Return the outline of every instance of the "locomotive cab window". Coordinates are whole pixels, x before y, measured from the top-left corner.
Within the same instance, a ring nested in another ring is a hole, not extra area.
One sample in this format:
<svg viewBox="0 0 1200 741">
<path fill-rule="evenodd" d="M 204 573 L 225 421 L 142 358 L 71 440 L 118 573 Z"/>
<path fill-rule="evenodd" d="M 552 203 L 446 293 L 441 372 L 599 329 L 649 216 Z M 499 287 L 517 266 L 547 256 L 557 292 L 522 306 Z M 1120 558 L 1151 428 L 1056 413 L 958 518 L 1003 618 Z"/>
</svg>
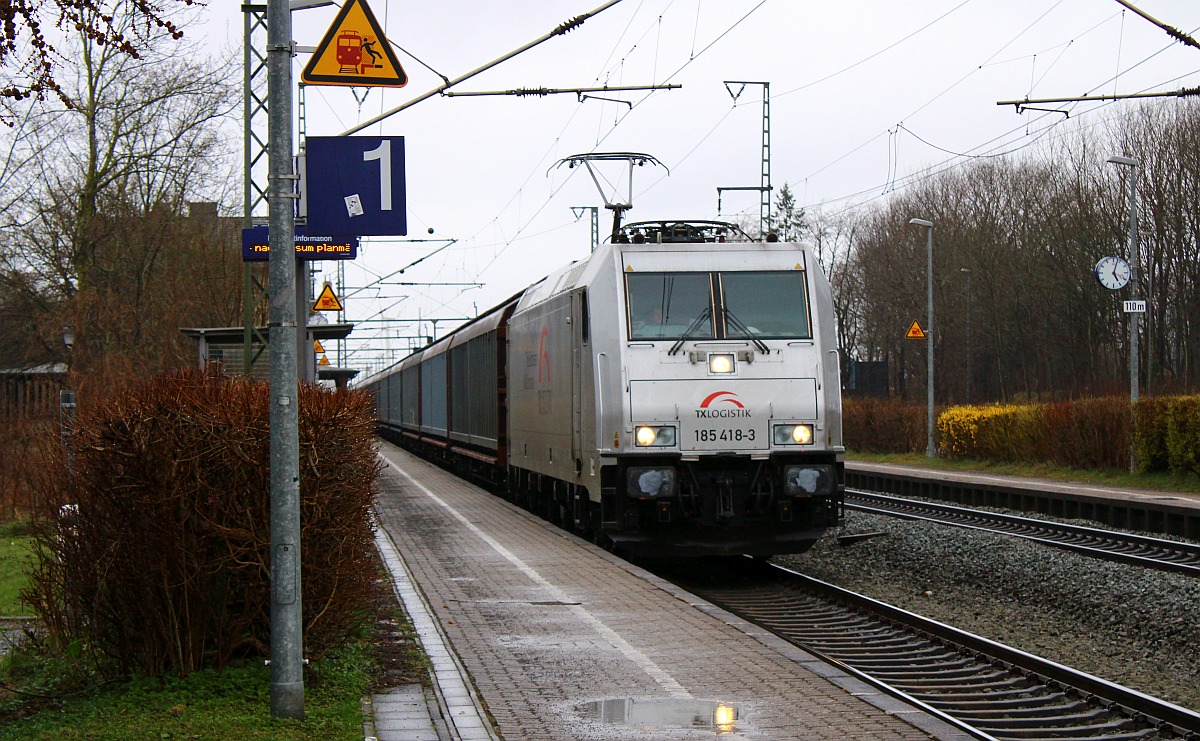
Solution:
<svg viewBox="0 0 1200 741">
<path fill-rule="evenodd" d="M 709 273 L 626 273 L 626 302 L 630 340 L 674 339 L 681 336 L 695 325 L 688 336 L 695 339 L 711 339 L 715 336 L 712 310 L 712 280 Z"/>
<path fill-rule="evenodd" d="M 692 340 L 730 339 L 812 339 L 805 271 L 799 270 L 782 271 L 701 273 L 625 273 L 628 332 L 631 340 L 687 339 Z"/>
<path fill-rule="evenodd" d="M 720 313 L 722 335 L 729 339 L 745 339 L 752 336 L 762 339 L 808 339 L 812 337 L 807 296 L 806 275 L 803 270 L 763 272 L 724 272 L 720 274 L 720 295 L 723 309 Z"/>
</svg>

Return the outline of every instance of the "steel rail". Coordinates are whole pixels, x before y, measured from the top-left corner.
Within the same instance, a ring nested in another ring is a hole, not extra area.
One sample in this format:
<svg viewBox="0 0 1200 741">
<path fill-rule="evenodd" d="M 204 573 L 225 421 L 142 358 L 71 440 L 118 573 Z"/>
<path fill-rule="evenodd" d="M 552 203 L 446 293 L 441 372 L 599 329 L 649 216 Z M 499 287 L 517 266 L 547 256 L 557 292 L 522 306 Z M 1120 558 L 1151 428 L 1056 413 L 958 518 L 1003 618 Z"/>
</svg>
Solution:
<svg viewBox="0 0 1200 741">
<path fill-rule="evenodd" d="M 846 490 L 846 509 L 905 519 L 927 521 L 1019 537 L 1097 558 L 1161 570 L 1200 576 L 1200 545 L 1114 531 L 1004 514 L 895 496 L 855 490 Z"/>
<path fill-rule="evenodd" d="M 728 578 L 717 584 L 696 585 L 697 572 L 671 577 L 681 586 L 833 664 L 852 668 L 878 686 L 952 718 L 984 738 L 1007 739 L 1200 739 L 1200 714 L 1140 692 L 777 566 L 757 563 L 750 586 L 736 585 Z"/>
</svg>

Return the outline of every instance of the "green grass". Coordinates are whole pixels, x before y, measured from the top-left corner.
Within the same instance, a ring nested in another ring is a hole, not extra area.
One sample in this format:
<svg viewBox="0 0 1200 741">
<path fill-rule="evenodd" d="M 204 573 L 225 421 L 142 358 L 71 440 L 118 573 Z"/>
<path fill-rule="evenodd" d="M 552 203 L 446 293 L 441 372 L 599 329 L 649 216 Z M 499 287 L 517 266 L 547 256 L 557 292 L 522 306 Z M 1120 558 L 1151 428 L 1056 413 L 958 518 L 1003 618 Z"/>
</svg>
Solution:
<svg viewBox="0 0 1200 741">
<path fill-rule="evenodd" d="M 387 591 L 364 617 L 361 632 L 348 645 L 315 662 L 305 674 L 305 717 L 302 721 L 270 717 L 270 672 L 261 659 L 247 660 L 220 670 L 205 670 L 186 677 L 141 678 L 107 683 L 87 669 L 77 650 L 56 654 L 43 645 L 25 645 L 0 659 L 0 741 L 80 739 L 174 739 L 314 741 L 363 739 L 362 698 L 378 688 L 428 681 L 428 660 L 417 643 L 410 621 Z M 25 567 L 21 556 L 0 559 L 0 584 L 17 583 Z M 20 554 L 28 552 L 10 544 L 21 540 L 19 527 L 0 524 L 5 546 Z"/>
<path fill-rule="evenodd" d="M 205 670 L 184 678 L 138 679 L 93 690 L 86 697 L 40 702 L 40 711 L 22 719 L 12 697 L 5 700 L 0 690 L 0 740 L 53 739 L 209 739 L 223 741 L 229 739 L 293 740 L 362 739 L 361 699 L 368 691 L 370 660 L 365 642 L 317 663 L 315 681 L 311 674 L 306 680 L 304 720 L 275 719 L 270 716 L 270 675 L 261 660 L 227 668 L 223 671 Z M 26 700 L 23 709 L 31 709 Z"/>
<path fill-rule="evenodd" d="M 18 593 L 25 585 L 32 540 L 26 533 L 24 523 L 0 523 L 0 617 L 25 616 L 33 615 L 30 608 L 19 601 Z"/>
<path fill-rule="evenodd" d="M 1013 464 L 995 463 L 983 461 L 948 460 L 941 458 L 930 459 L 921 454 L 874 454 L 849 451 L 846 456 L 848 461 L 909 465 L 950 471 L 973 472 L 985 472 L 991 474 L 1033 477 L 1066 482 L 1080 482 L 1109 486 L 1179 492 L 1200 493 L 1200 477 L 1195 476 L 1179 477 L 1162 473 L 1133 474 L 1122 470 L 1092 470 L 1066 469 L 1043 465 Z"/>
</svg>

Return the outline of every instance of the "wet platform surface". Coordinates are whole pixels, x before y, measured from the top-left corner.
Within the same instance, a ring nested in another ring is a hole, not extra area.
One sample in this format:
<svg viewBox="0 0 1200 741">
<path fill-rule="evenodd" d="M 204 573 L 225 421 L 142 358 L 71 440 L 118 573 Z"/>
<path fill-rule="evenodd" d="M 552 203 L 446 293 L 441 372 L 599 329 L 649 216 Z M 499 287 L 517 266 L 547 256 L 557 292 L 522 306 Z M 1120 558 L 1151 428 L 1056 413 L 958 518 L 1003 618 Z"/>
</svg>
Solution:
<svg viewBox="0 0 1200 741">
<path fill-rule="evenodd" d="M 450 723 L 433 732 L 447 738 L 498 737 L 511 740 L 616 739 L 964 739 L 968 736 L 919 709 L 895 699 L 650 574 L 384 442 L 380 451 L 388 464 L 381 476 L 380 512 L 381 539 L 389 543 L 432 622 L 424 630 L 433 644 L 443 641 L 473 704 L 461 703 L 455 712 L 442 700 L 439 711 L 464 718 L 464 735 Z M 493 726 L 481 737 L 468 717 L 481 708 Z M 380 741 L 405 738 L 380 732 Z M 455 691 L 447 666 L 447 687 Z"/>
</svg>

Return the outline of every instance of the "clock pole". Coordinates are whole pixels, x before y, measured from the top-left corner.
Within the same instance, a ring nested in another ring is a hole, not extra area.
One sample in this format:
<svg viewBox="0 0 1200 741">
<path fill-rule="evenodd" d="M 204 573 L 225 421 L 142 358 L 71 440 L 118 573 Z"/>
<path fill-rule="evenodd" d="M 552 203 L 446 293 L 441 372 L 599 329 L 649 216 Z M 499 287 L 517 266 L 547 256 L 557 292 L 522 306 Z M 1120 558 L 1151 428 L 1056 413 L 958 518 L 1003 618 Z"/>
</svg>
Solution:
<svg viewBox="0 0 1200 741">
<path fill-rule="evenodd" d="M 1123 156 L 1113 156 L 1108 159 L 1109 163 L 1131 167 L 1129 182 L 1129 233 L 1128 260 L 1130 267 L 1130 277 L 1131 299 L 1137 300 L 1138 296 L 1138 236 L 1136 186 L 1138 162 L 1131 158 Z M 1130 315 L 1130 336 L 1129 340 L 1130 362 L 1130 388 L 1131 410 L 1139 398 L 1139 335 L 1140 313 L 1135 312 Z M 1130 445 L 1130 472 L 1137 473 L 1136 446 Z"/>
</svg>

